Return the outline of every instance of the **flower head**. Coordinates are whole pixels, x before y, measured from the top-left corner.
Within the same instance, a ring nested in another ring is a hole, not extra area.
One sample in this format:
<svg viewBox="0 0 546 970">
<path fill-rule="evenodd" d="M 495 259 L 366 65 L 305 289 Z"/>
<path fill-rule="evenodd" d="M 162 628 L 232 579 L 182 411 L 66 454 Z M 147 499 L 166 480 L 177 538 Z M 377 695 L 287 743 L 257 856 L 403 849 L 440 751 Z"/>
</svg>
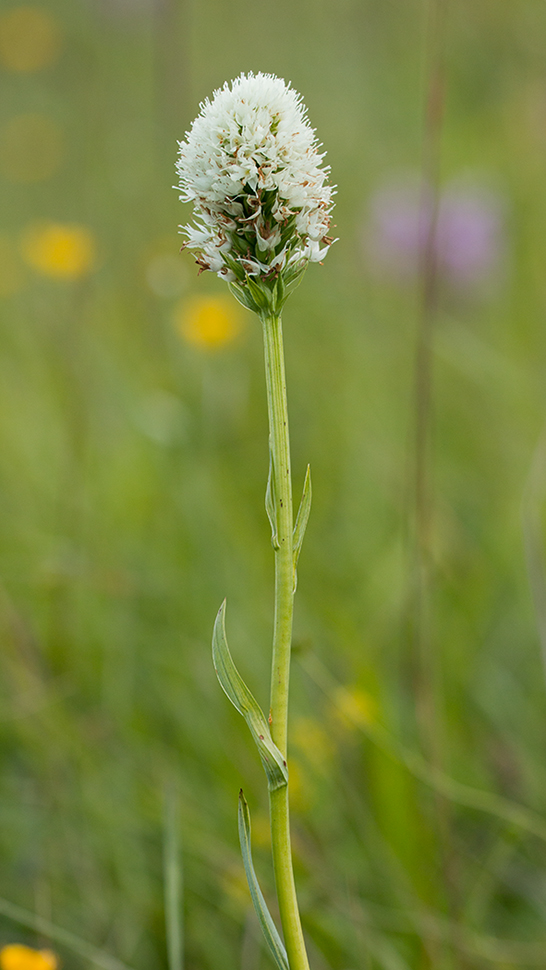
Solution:
<svg viewBox="0 0 546 970">
<path fill-rule="evenodd" d="M 202 270 L 209 270 L 233 284 L 241 301 L 249 305 L 244 293 L 257 295 L 256 283 L 262 292 L 273 289 L 280 277 L 288 284 L 298 277 L 309 261 L 320 261 L 332 241 L 328 236 L 333 190 L 327 183 L 328 167 L 320 167 L 323 158 L 300 96 L 280 78 L 262 73 L 243 75 L 215 92 L 212 101 L 206 100 L 180 148 L 177 170 L 180 177 L 181 200 L 194 203 L 196 225 L 182 227 L 187 237 L 186 247 L 198 251 L 197 261 Z"/>
<path fill-rule="evenodd" d="M 0 951 L 0 966 L 1 970 L 58 970 L 59 963 L 56 954 L 49 950 L 37 950 L 22 944 L 7 944 Z"/>
<path fill-rule="evenodd" d="M 191 300 L 182 302 L 175 308 L 175 326 L 180 333 L 188 343 L 205 350 L 215 350 L 232 342 L 239 334 L 241 330 L 240 310 L 232 300 L 226 297 L 196 297 Z"/>
<path fill-rule="evenodd" d="M 440 195 L 434 229 L 432 252 L 438 274 L 454 291 L 470 290 L 490 281 L 501 264 L 505 245 L 504 206 L 502 197 L 478 184 L 452 182 Z M 404 281 L 415 278 L 425 251 L 433 217 L 430 200 L 417 183 L 394 182 L 378 187 L 371 199 L 371 217 L 366 227 L 364 241 L 370 263 L 376 270 Z"/>
<path fill-rule="evenodd" d="M 69 280 L 84 277 L 94 268 L 96 261 L 96 246 L 94 237 L 86 227 L 78 225 L 51 223 L 32 223 L 23 234 L 21 245 L 23 258 L 30 265 L 41 274 L 52 278 Z"/>
</svg>

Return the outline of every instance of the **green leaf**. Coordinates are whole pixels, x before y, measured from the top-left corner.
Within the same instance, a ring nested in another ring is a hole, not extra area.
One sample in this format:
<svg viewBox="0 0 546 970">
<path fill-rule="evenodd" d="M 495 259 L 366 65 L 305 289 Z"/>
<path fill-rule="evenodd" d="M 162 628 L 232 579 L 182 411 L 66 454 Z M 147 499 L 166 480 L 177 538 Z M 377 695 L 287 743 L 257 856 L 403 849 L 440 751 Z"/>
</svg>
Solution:
<svg viewBox="0 0 546 970">
<path fill-rule="evenodd" d="M 269 470 L 265 500 L 265 505 L 272 532 L 272 544 L 274 549 L 279 549 L 279 544 L 277 534 L 277 526 L 276 513 L 275 494 L 273 468 L 273 458 L 270 444 L 269 455 Z"/>
<path fill-rule="evenodd" d="M 284 283 L 287 288 L 290 288 L 291 293 L 299 285 L 308 266 L 309 259 L 301 259 L 287 268 L 284 273 Z"/>
<path fill-rule="evenodd" d="M 282 271 L 277 279 L 273 290 L 274 298 L 274 307 L 276 312 L 280 312 L 282 309 L 286 300 L 286 294 Z"/>
<path fill-rule="evenodd" d="M 305 478 L 302 497 L 298 511 L 294 528 L 293 540 L 294 570 L 297 565 L 310 513 L 312 496 L 310 465 L 308 465 Z"/>
<path fill-rule="evenodd" d="M 265 938 L 274 960 L 279 970 L 289 970 L 289 964 L 285 948 L 269 911 L 255 874 L 251 850 L 251 832 L 250 815 L 247 802 L 241 789 L 239 795 L 238 826 L 240 843 L 245 871 L 253 904 Z"/>
<path fill-rule="evenodd" d="M 288 784 L 288 773 L 286 763 L 281 753 L 272 740 L 269 725 L 259 705 L 241 677 L 235 666 L 228 647 L 225 629 L 225 615 L 226 601 L 224 600 L 218 612 L 214 626 L 213 637 L 213 660 L 217 676 L 222 688 L 234 706 L 245 719 L 257 746 L 268 781 L 269 790 L 273 791 Z"/>
<path fill-rule="evenodd" d="M 227 266 L 234 274 L 237 278 L 240 283 L 244 282 L 245 278 L 245 272 L 243 268 L 238 261 L 225 252 L 223 256 L 224 261 Z"/>
<path fill-rule="evenodd" d="M 272 297 L 270 289 L 264 283 L 261 279 L 256 280 L 247 274 L 246 285 L 255 304 L 259 308 L 258 313 L 263 312 L 271 312 Z"/>
<path fill-rule="evenodd" d="M 243 286 L 231 281 L 227 286 L 232 294 L 242 306 L 256 313 L 260 312 L 251 296 Z"/>
</svg>

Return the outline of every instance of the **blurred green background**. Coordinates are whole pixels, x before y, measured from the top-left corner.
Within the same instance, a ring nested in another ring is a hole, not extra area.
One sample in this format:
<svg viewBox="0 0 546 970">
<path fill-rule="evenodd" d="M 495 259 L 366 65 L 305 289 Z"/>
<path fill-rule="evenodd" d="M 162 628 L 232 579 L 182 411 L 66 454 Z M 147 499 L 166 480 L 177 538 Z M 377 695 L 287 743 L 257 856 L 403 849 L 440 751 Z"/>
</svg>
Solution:
<svg viewBox="0 0 546 970">
<path fill-rule="evenodd" d="M 300 562 L 291 710 L 291 769 L 296 874 L 313 970 L 516 970 L 546 966 L 545 692 L 540 633 L 546 646 L 542 514 L 546 477 L 546 328 L 546 8 L 533 0 L 459 0 L 449 5 L 443 33 L 445 109 L 441 135 L 437 253 L 427 512 L 414 526 L 415 348 L 423 317 L 419 270 L 423 226 L 416 209 L 430 66 L 438 57 L 424 1 L 403 0 L 255 0 L 57 0 L 25 6 L 4 0 L 0 8 L 0 310 L 0 760 L 0 941 L 58 948 L 65 967 L 89 966 L 80 955 L 9 917 L 9 902 L 78 935 L 138 970 L 167 966 L 163 859 L 180 840 L 186 970 L 265 970 L 269 965 L 252 912 L 236 841 L 237 791 L 242 785 L 252 812 L 256 862 L 267 898 L 273 901 L 265 779 L 245 725 L 216 684 L 210 656 L 210 629 L 220 601 L 228 595 L 230 643 L 244 678 L 267 706 L 273 567 L 264 495 L 268 461 L 261 336 L 255 319 L 227 300 L 227 287 L 210 274 L 199 277 L 176 229 L 192 216 L 173 190 L 176 148 L 206 95 L 243 70 L 283 75 L 304 97 L 337 183 L 336 243 L 323 266 L 312 266 L 284 312 L 295 487 L 298 495 L 308 460 L 313 468 L 313 510 Z M 420 595 L 416 575 L 425 564 L 428 579 Z"/>
</svg>

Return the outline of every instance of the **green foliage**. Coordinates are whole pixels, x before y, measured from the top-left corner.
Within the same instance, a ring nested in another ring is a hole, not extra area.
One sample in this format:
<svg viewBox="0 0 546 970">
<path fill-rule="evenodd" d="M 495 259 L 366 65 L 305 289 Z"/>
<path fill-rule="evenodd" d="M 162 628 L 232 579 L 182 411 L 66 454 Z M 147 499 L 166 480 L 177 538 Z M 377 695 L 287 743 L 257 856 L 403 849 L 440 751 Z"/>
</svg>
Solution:
<svg viewBox="0 0 546 970">
<path fill-rule="evenodd" d="M 312 492 L 310 467 L 308 464 L 304 482 L 303 491 L 294 526 L 294 569 L 296 570 L 308 522 L 311 509 Z"/>
<path fill-rule="evenodd" d="M 289 970 L 287 955 L 258 883 L 253 864 L 251 848 L 251 834 L 250 813 L 242 789 L 239 794 L 239 804 L 238 817 L 239 837 L 244 866 L 253 903 L 261 928 L 272 956 L 279 970 Z"/>
<path fill-rule="evenodd" d="M 287 767 L 282 755 L 272 739 L 268 722 L 261 709 L 235 667 L 227 642 L 225 627 L 225 619 L 226 601 L 221 606 L 216 618 L 213 631 L 213 659 L 216 672 L 220 685 L 234 706 L 245 719 L 257 747 L 268 781 L 269 790 L 273 791 L 286 785 L 288 780 Z"/>
</svg>

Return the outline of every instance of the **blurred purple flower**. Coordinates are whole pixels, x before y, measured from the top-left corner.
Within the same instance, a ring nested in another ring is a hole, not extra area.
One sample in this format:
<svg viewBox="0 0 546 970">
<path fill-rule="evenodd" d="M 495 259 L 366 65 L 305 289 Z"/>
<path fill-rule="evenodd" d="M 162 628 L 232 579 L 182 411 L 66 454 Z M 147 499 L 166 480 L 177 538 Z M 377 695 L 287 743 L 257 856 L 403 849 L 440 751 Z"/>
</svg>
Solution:
<svg viewBox="0 0 546 970">
<path fill-rule="evenodd" d="M 506 235 L 503 198 L 491 190 L 479 186 L 451 184 L 440 197 L 433 242 L 433 252 L 439 276 L 456 290 L 465 290 L 493 280 L 506 254 Z M 431 228 L 432 211 L 426 197 L 416 184 L 403 184 L 399 182 L 381 187 L 373 193 L 370 203 L 370 216 L 365 229 L 365 248 L 369 263 L 379 274 L 404 281 L 415 277 L 421 263 Z"/>
</svg>

